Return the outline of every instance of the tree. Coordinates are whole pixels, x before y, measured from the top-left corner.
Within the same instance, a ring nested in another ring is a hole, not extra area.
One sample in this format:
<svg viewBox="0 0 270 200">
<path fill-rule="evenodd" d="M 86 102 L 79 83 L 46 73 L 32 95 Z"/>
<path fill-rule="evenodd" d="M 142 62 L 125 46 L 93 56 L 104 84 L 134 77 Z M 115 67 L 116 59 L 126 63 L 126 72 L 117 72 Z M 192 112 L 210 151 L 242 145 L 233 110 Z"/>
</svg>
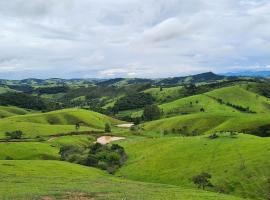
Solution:
<svg viewBox="0 0 270 200">
<path fill-rule="evenodd" d="M 111 128 L 110 124 L 106 123 L 105 126 L 104 130 L 106 133 L 110 133 L 111 132 Z"/>
<path fill-rule="evenodd" d="M 148 121 L 155 120 L 159 119 L 160 118 L 162 113 L 160 109 L 157 105 L 149 105 L 145 107 L 143 112 L 143 116 L 144 120 Z"/>
<path fill-rule="evenodd" d="M 23 134 L 23 132 L 19 130 L 15 130 L 17 131 L 7 132 L 5 134 L 7 139 L 21 139 Z"/>
<path fill-rule="evenodd" d="M 80 123 L 76 123 L 75 126 L 76 131 L 77 130 L 80 129 Z"/>
<path fill-rule="evenodd" d="M 193 177 L 192 179 L 194 184 L 198 185 L 198 189 L 199 188 L 205 189 L 205 187 L 211 187 L 213 186 L 210 181 L 209 178 L 210 180 L 212 176 L 209 173 L 203 172 L 202 173 L 198 175 Z"/>
</svg>

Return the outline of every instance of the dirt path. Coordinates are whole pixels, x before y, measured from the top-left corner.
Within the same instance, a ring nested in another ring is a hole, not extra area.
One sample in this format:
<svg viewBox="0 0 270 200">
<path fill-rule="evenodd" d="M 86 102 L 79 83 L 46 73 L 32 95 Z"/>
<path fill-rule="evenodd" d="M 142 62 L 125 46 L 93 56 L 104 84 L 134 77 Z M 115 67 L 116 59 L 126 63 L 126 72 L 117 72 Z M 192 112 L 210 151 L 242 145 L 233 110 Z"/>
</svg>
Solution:
<svg viewBox="0 0 270 200">
<path fill-rule="evenodd" d="M 103 145 L 107 144 L 111 142 L 125 139 L 125 137 L 121 137 L 107 136 L 102 136 L 98 138 L 97 137 L 97 142 Z"/>
<path fill-rule="evenodd" d="M 127 124 L 122 124 L 116 125 L 117 127 L 122 128 L 129 128 L 133 126 L 135 124 L 133 123 L 125 123 Z"/>
</svg>

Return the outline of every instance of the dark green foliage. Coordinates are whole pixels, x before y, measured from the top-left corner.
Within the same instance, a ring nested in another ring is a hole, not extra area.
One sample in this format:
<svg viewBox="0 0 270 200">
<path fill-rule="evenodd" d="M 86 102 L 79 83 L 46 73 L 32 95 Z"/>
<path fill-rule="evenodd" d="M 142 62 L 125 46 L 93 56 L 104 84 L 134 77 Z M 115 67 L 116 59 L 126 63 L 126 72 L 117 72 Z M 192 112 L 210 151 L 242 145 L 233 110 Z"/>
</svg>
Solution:
<svg viewBox="0 0 270 200">
<path fill-rule="evenodd" d="M 214 133 L 210 135 L 209 138 L 211 139 L 215 139 L 219 137 L 216 133 Z"/>
<path fill-rule="evenodd" d="M 105 125 L 104 132 L 106 133 L 110 133 L 111 132 L 111 128 L 110 124 L 106 123 Z"/>
<path fill-rule="evenodd" d="M 72 159 L 74 163 L 74 159 L 73 159 L 75 154 L 80 154 L 82 153 L 82 149 L 76 146 L 70 145 L 66 145 L 61 147 L 59 152 L 61 160 L 72 161 Z"/>
<path fill-rule="evenodd" d="M 205 187 L 211 187 L 213 186 L 210 181 L 211 177 L 212 177 L 209 173 L 203 172 L 202 173 L 198 175 L 193 177 L 192 179 L 193 183 L 197 185 L 199 189 L 200 188 L 205 189 Z"/>
<path fill-rule="evenodd" d="M 162 114 L 162 112 L 158 106 L 156 105 L 149 105 L 145 107 L 143 113 L 143 119 L 147 121 L 156 120 L 160 118 Z"/>
<path fill-rule="evenodd" d="M 111 146 L 107 145 L 101 145 L 100 143 L 91 144 L 91 145 L 85 149 L 80 148 L 76 146 L 69 145 L 61 147 L 59 153 L 61 157 L 61 160 L 63 160 L 88 166 L 96 167 L 101 169 L 106 170 L 110 173 L 114 173 L 117 169 L 123 165 L 127 158 L 124 148 L 117 144 L 112 144 Z"/>
<path fill-rule="evenodd" d="M 76 123 L 75 125 L 75 129 L 78 130 L 80 129 L 80 123 Z"/>
<path fill-rule="evenodd" d="M 34 90 L 35 93 L 42 94 L 53 94 L 62 93 L 66 93 L 69 89 L 69 87 L 65 86 L 55 86 L 53 87 L 41 87 Z"/>
<path fill-rule="evenodd" d="M 117 101 L 114 106 L 114 111 L 116 112 L 124 110 L 135 109 L 144 107 L 144 106 L 152 104 L 154 102 L 154 98 L 149 94 L 147 93 L 134 93 L 123 97 L 118 100 Z"/>
<path fill-rule="evenodd" d="M 44 110 L 48 109 L 49 106 L 46 104 L 44 100 L 39 97 L 30 95 L 29 94 L 9 92 L 8 93 L 0 94 L 0 105 L 11 105 L 20 107 L 25 108 L 37 110 Z"/>
<path fill-rule="evenodd" d="M 5 134 L 7 139 L 21 139 L 23 134 L 23 132 L 19 130 L 15 130 L 17 131 L 7 132 Z"/>
<path fill-rule="evenodd" d="M 270 125 L 268 124 L 266 125 L 260 126 L 254 129 L 250 130 L 243 130 L 243 132 L 247 132 L 246 133 L 262 137 L 270 137 Z"/>
<path fill-rule="evenodd" d="M 206 109 L 202 108 L 201 107 L 200 112 L 205 112 L 205 110 Z"/>
</svg>

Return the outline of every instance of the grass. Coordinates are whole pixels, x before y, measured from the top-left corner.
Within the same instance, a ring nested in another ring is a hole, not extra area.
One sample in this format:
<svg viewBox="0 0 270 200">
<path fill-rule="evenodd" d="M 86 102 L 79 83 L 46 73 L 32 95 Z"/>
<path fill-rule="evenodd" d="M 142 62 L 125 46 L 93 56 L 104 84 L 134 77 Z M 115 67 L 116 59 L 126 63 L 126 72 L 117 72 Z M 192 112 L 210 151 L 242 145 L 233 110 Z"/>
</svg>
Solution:
<svg viewBox="0 0 270 200">
<path fill-rule="evenodd" d="M 236 105 L 240 105 L 243 107 L 247 107 L 251 108 L 249 109 L 258 113 L 269 113 L 270 111 L 270 100 L 267 98 L 254 93 L 247 90 L 245 85 L 241 86 L 237 85 L 236 86 L 226 87 L 219 89 L 206 93 L 208 95 L 216 98 L 220 98 L 225 102 L 227 102 L 232 103 Z"/>
<path fill-rule="evenodd" d="M 30 160 L 51 159 L 58 159 L 59 157 L 58 153 L 59 149 L 50 145 L 45 143 L 35 142 L 7 142 L 5 143 L 1 142 L 0 145 L 0 160 L 7 159 L 7 156 L 9 159 L 20 160 Z"/>
<path fill-rule="evenodd" d="M 183 96 L 183 87 L 181 86 L 175 86 L 177 87 L 162 88 L 162 91 L 160 91 L 160 88 L 151 88 L 144 91 L 146 93 L 148 93 L 152 95 L 158 103 L 166 102 L 174 100 L 178 98 L 184 97 Z"/>
<path fill-rule="evenodd" d="M 269 195 L 270 165 L 270 160 L 268 159 L 270 155 L 270 138 L 263 138 L 247 135 L 240 135 L 235 138 L 225 135 L 213 140 L 203 137 L 190 137 L 186 138 L 178 137 L 170 137 L 151 139 L 145 139 L 130 141 L 122 141 L 121 144 L 125 149 L 129 156 L 128 162 L 119 170 L 118 175 L 133 180 L 159 183 L 170 184 L 181 186 L 196 187 L 192 182 L 191 179 L 202 172 L 209 172 L 212 176 L 211 181 L 215 187 L 213 190 L 220 191 L 244 197 L 249 197 L 255 199 L 264 199 Z"/>
<path fill-rule="evenodd" d="M 54 137 L 49 139 L 48 142 L 48 143 L 52 145 L 57 146 L 72 145 L 82 146 L 86 146 L 95 141 L 96 140 L 93 136 L 83 135 L 72 135 L 74 136 L 70 136 Z"/>
<path fill-rule="evenodd" d="M 18 115 L 23 115 L 28 114 L 31 112 L 25 109 L 13 106 L 0 106 L 0 118 L 2 118 Z"/>
<path fill-rule="evenodd" d="M 111 125 L 122 123 L 121 121 L 112 118 L 95 112 L 79 109 L 66 109 L 62 110 L 46 113 L 30 114 L 29 115 L 17 116 L 10 117 L 0 120 L 0 138 L 5 138 L 5 132 L 19 130 L 23 131 L 25 137 L 31 138 L 39 136 L 45 136 L 66 133 L 75 132 L 75 124 L 79 122 L 81 123 L 81 127 L 78 131 L 103 131 L 106 123 L 113 124 Z"/>
<path fill-rule="evenodd" d="M 5 181 L 0 181 L 0 195 L 2 200 L 19 199 L 25 199 L 29 200 L 34 199 L 40 199 L 44 197 L 55 199 L 80 199 L 79 197 L 83 195 L 86 199 L 97 199 L 95 200 L 105 199 L 116 200 L 121 199 L 144 200 L 167 200 L 171 199 L 186 200 L 195 200 L 199 199 L 206 200 L 240 200 L 241 198 L 192 189 L 187 189 L 174 186 L 159 184 L 154 184 L 131 181 L 113 177 L 99 170 L 74 164 L 57 161 L 19 161 L 0 161 L 0 171 L 5 173 L 0 173 L 0 179 Z"/>
</svg>

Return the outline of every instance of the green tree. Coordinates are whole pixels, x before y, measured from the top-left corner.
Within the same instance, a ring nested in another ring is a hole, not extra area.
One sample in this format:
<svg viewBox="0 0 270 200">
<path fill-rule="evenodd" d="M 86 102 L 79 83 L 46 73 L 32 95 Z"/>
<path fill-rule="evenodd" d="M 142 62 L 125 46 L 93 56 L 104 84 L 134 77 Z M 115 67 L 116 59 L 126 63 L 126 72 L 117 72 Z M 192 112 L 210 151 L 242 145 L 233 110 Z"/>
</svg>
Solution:
<svg viewBox="0 0 270 200">
<path fill-rule="evenodd" d="M 7 132 L 5 134 L 7 139 L 21 139 L 23 134 L 23 132 L 19 130 L 15 130 L 17 131 Z"/>
<path fill-rule="evenodd" d="M 203 172 L 202 173 L 198 175 L 193 177 L 192 179 L 194 184 L 196 184 L 198 187 L 199 188 L 205 189 L 205 187 L 211 187 L 213 186 L 210 181 L 211 177 L 212 177 L 209 173 Z"/>
<path fill-rule="evenodd" d="M 157 105 L 149 105 L 145 107 L 143 112 L 143 116 L 144 120 L 148 121 L 155 120 L 159 119 L 161 117 L 162 113 L 160 109 Z"/>
<path fill-rule="evenodd" d="M 104 130 L 106 133 L 110 133 L 111 131 L 111 127 L 109 123 L 106 123 L 105 126 Z"/>
</svg>

